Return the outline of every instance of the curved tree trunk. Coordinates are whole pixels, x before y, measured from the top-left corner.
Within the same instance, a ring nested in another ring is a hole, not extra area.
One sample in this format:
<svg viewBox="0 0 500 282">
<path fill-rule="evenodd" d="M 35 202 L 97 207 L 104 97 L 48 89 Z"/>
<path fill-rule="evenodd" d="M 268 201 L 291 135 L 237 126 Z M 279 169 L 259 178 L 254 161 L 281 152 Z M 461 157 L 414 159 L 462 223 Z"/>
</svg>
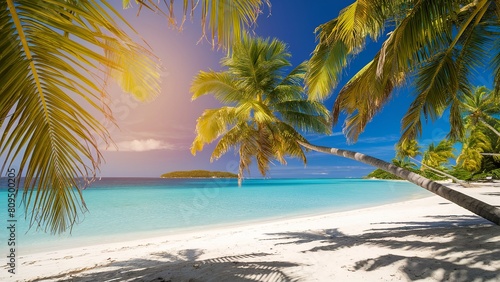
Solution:
<svg viewBox="0 0 500 282">
<path fill-rule="evenodd" d="M 492 131 L 499 137 L 500 137 L 500 132 L 499 132 L 492 126 L 486 122 L 483 118 L 479 117 L 479 121 L 484 125 L 490 129 Z"/>
<path fill-rule="evenodd" d="M 442 176 L 447 177 L 451 179 L 455 182 L 464 187 L 469 188 L 472 186 L 466 182 L 455 177 L 451 175 L 439 170 L 429 166 L 419 161 L 414 158 L 411 157 L 409 158 L 416 162 L 428 169 Z"/>
<path fill-rule="evenodd" d="M 488 156 L 500 156 L 500 153 L 480 153 L 481 155 Z"/>
<path fill-rule="evenodd" d="M 305 148 L 319 152 L 325 153 L 352 159 L 381 169 L 409 181 L 462 207 L 500 226 L 500 209 L 465 194 L 459 192 L 443 185 L 390 163 L 384 161 L 361 153 L 333 148 L 318 146 L 299 141 L 297 142 Z"/>
</svg>

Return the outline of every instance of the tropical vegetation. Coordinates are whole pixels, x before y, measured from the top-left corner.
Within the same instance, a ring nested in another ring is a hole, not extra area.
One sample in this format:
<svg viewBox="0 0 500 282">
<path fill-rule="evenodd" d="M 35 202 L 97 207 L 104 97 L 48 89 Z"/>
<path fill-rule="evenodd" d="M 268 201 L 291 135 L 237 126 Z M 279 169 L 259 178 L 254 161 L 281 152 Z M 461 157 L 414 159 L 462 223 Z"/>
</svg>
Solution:
<svg viewBox="0 0 500 282">
<path fill-rule="evenodd" d="M 103 144 L 112 143 L 108 129 L 100 122 L 105 118 L 113 121 L 105 88 L 108 78 L 114 79 L 121 85 L 124 92 L 131 94 L 139 100 L 153 99 L 159 92 L 159 60 L 146 48 L 132 39 L 137 33 L 108 1 L 57 1 L 8 0 L 0 2 L 0 52 L 0 127 L 3 133 L 0 139 L 0 155 L 3 161 L 2 173 L 15 162 L 19 162 L 18 175 L 26 176 L 23 186 L 23 203 L 33 226 L 40 227 L 53 233 L 63 232 L 72 226 L 85 206 L 81 191 L 88 185 L 99 170 L 102 159 L 100 148 Z M 227 46 L 246 28 L 253 23 L 266 1 L 257 0 L 223 1 L 207 1 L 201 1 L 202 30 L 210 29 L 210 38 L 215 46 Z M 174 25 L 173 1 L 165 2 L 167 12 L 154 1 L 140 1 L 139 8 L 151 9 L 164 14 Z M 198 1 L 182 1 L 184 14 L 190 14 Z M 123 0 L 124 7 L 129 7 L 132 1 Z"/>
<path fill-rule="evenodd" d="M 212 94 L 222 103 L 228 105 L 221 108 L 206 110 L 198 120 L 196 128 L 197 135 L 192 146 L 192 153 L 202 150 L 204 145 L 217 140 L 211 159 L 216 159 L 231 149 L 235 149 L 240 159 L 240 163 L 238 176 L 240 185 L 244 171 L 249 169 L 250 162 L 255 159 L 261 174 L 265 175 L 273 158 L 285 164 L 285 156 L 294 156 L 306 161 L 304 153 L 300 146 L 319 152 L 350 158 L 374 166 L 418 185 L 463 207 L 495 223 L 500 225 L 500 209 L 428 179 L 418 174 L 384 161 L 361 153 L 310 144 L 293 126 L 303 130 L 313 129 L 317 132 L 328 132 L 329 127 L 326 123 L 328 116 L 322 104 L 310 98 L 304 101 L 303 89 L 300 85 L 304 70 L 299 66 L 283 77 L 280 70 L 290 64 L 285 59 L 288 55 L 284 51 L 284 44 L 277 40 L 266 40 L 244 37 L 243 41 L 234 45 L 233 53 L 222 60 L 220 64 L 228 70 L 217 72 L 201 72 L 194 78 L 191 89 L 194 100 L 201 95 Z M 446 141 L 433 154 L 429 154 L 428 162 L 434 161 L 441 165 L 441 155 L 449 147 Z"/>
<path fill-rule="evenodd" d="M 398 143 L 396 147 L 397 154 L 393 163 L 401 167 L 404 162 L 412 161 L 421 164 L 421 172 L 415 171 L 431 179 L 440 179 L 450 178 L 457 182 L 461 180 L 483 180 L 487 177 L 499 179 L 500 164 L 498 143 L 500 139 L 496 129 L 500 127 L 500 101 L 499 97 L 493 95 L 492 91 L 482 85 L 481 87 L 474 87 L 472 92 L 465 93 L 460 102 L 460 107 L 463 124 L 464 137 L 457 141 L 462 147 L 456 159 L 454 155 L 453 141 L 449 139 L 442 140 L 437 146 L 431 143 L 423 153 L 416 140 L 412 140 Z M 376 170 L 366 177 L 385 178 L 392 178 Z M 423 155 L 422 161 L 418 161 L 414 157 Z M 455 160 L 455 165 L 450 164 L 449 160 Z"/>
<path fill-rule="evenodd" d="M 500 55 L 496 51 L 500 43 L 498 14 L 500 10 L 498 1 L 478 0 L 462 1 L 404 0 L 400 1 L 358 0 L 341 11 L 339 16 L 317 28 L 319 42 L 309 62 L 309 68 L 306 77 L 306 85 L 310 99 L 327 99 L 339 82 L 343 71 L 351 60 L 362 51 L 368 41 L 384 40 L 380 52 L 343 86 L 335 99 L 332 115 L 333 125 L 338 122 L 341 113 L 345 114 L 344 131 L 349 141 L 355 141 L 375 115 L 395 96 L 396 90 L 408 83 L 415 98 L 402 120 L 400 144 L 417 139 L 422 133 L 423 121 L 439 119 L 448 111 L 450 127 L 449 137 L 454 141 L 464 138 L 464 126 L 461 113 L 461 99 L 474 88 L 474 77 L 484 71 L 493 73 L 494 96 L 498 96 L 500 88 Z M 468 198 L 451 196 L 455 193 L 437 184 L 430 184 L 424 180 L 414 181 L 410 178 L 420 178 L 416 174 L 388 163 L 381 163 L 372 158 L 365 158 L 358 153 L 307 144 L 303 144 L 306 148 L 359 160 L 376 166 L 413 182 L 482 216 L 500 224 L 500 210 L 489 206 L 490 215 L 483 215 L 480 207 L 484 204 L 473 200 L 477 204 L 471 205 Z"/>
<path fill-rule="evenodd" d="M 202 31 L 202 39 L 207 39 L 215 47 L 231 49 L 233 43 L 241 38 L 248 28 L 255 24 L 257 18 L 262 12 L 264 6 L 272 7 L 269 0 L 186 0 L 178 1 L 172 0 L 168 1 L 163 1 L 164 6 L 158 1 L 153 0 L 139 1 L 134 2 L 139 5 L 139 12 L 143 7 L 165 16 L 168 20 L 169 25 L 181 29 L 188 15 L 193 18 L 195 10 L 200 16 Z M 182 2 L 182 18 L 179 23 L 174 12 L 176 7 L 175 3 Z M 134 6 L 131 0 L 122 0 L 124 9 Z"/>
<path fill-rule="evenodd" d="M 217 109 L 206 109 L 197 121 L 196 136 L 191 149 L 193 154 L 203 149 L 204 145 L 218 140 L 211 157 L 212 162 L 234 148 L 239 156 L 239 166 L 238 177 L 240 185 L 245 171 L 249 171 L 250 164 L 255 160 L 262 175 L 266 174 L 273 159 L 285 165 L 287 156 L 297 157 L 306 163 L 305 153 L 298 141 L 306 141 L 296 128 L 304 132 L 310 131 L 326 134 L 331 131 L 328 124 L 329 112 L 320 102 L 306 99 L 301 83 L 307 67 L 303 63 L 287 72 L 291 65 L 289 61 L 290 54 L 282 41 L 244 36 L 242 41 L 234 44 L 232 54 L 222 59 L 220 64 L 226 69 L 222 71 L 201 71 L 193 80 L 191 90 L 194 100 L 204 95 L 211 94 L 225 106 Z"/>
<path fill-rule="evenodd" d="M 363 49 L 368 40 L 383 39 L 382 47 L 375 57 L 340 90 L 333 107 L 333 124 L 338 123 L 341 112 L 347 114 L 344 129 L 349 140 L 355 141 L 370 121 L 394 95 L 396 89 L 412 81 L 415 98 L 402 120 L 401 142 L 415 140 L 422 133 L 422 120 L 439 118 L 449 110 L 451 141 L 467 142 L 458 163 L 461 171 L 477 171 L 495 164 L 499 145 L 498 139 L 491 139 L 498 125 L 488 118 L 489 113 L 463 115 L 462 100 L 473 90 L 472 77 L 481 69 L 490 69 L 494 76 L 493 98 L 500 90 L 500 56 L 494 52 L 500 45 L 498 33 L 498 2 L 482 0 L 466 1 L 358 0 L 343 10 L 338 17 L 318 27 L 318 44 L 310 61 L 295 68 L 287 76 L 280 73 L 289 67 L 278 41 L 266 53 L 250 54 L 260 63 L 262 76 L 248 76 L 258 74 L 255 64 L 229 56 L 221 63 L 229 69 L 225 72 L 201 72 L 193 86 L 194 98 L 213 92 L 226 107 L 206 111 L 198 120 L 196 138 L 193 144 L 193 153 L 219 138 L 211 159 L 217 159 L 233 147 L 237 147 L 240 158 L 240 180 L 252 159 L 256 160 L 261 173 L 266 174 L 272 159 L 285 164 L 285 156 L 294 156 L 306 161 L 303 147 L 368 163 L 422 186 L 498 224 L 500 213 L 497 209 L 397 166 L 359 153 L 309 144 L 297 130 L 327 133 L 330 129 L 325 123 L 328 113 L 319 101 L 328 97 L 340 80 L 340 75 L 351 59 Z M 0 3 L 1 42 L 0 71 L 0 126 L 4 133 L 0 139 L 0 154 L 4 160 L 2 172 L 17 159 L 21 161 L 19 175 L 27 175 L 23 191 L 25 203 L 33 224 L 47 226 L 53 232 L 62 232 L 76 222 L 79 210 L 86 208 L 80 191 L 98 171 L 102 156 L 99 150 L 99 142 L 111 142 L 107 129 L 86 109 L 90 108 L 111 119 L 104 89 L 108 76 L 116 79 L 125 90 L 140 99 L 150 99 L 158 92 L 158 66 L 155 56 L 147 49 L 133 41 L 129 35 L 135 32 L 107 1 L 52 1 L 8 0 Z M 203 34 L 208 28 L 213 46 L 230 47 L 235 44 L 234 54 L 247 43 L 238 43 L 246 27 L 255 21 L 266 0 L 250 0 L 182 1 L 184 18 L 179 25 L 174 18 L 174 1 L 164 1 L 166 13 L 157 1 L 137 1 L 139 9 L 146 8 L 162 13 L 176 26 L 182 26 L 185 17 L 199 4 Z M 308 97 L 306 101 L 300 83 L 304 76 Z M 481 162 L 468 162 L 470 156 L 478 159 L 482 156 Z M 129 7 L 132 1 L 122 0 L 124 7 Z M 251 50 L 258 52 L 262 43 Z M 491 132 L 485 132 L 480 128 L 489 128 Z"/>
<path fill-rule="evenodd" d="M 463 138 L 463 123 L 460 104 L 463 96 L 471 92 L 474 86 L 474 77 L 484 72 L 492 71 L 494 78 L 494 90 L 495 96 L 500 88 L 500 55 L 496 51 L 500 43 L 498 14 L 500 7 L 497 1 L 477 0 L 464 1 L 404 0 L 399 1 L 357 0 L 340 12 L 339 16 L 317 28 L 319 42 L 310 61 L 306 82 L 310 97 L 327 98 L 340 80 L 341 74 L 351 60 L 363 50 L 369 40 L 383 39 L 382 47 L 372 60 L 357 73 L 343 86 L 335 100 L 333 108 L 333 122 L 338 123 L 340 113 L 347 114 L 344 131 L 350 140 L 355 141 L 369 122 L 394 96 L 396 90 L 408 84 L 415 98 L 402 120 L 402 128 L 401 141 L 414 139 L 420 136 L 424 120 L 437 120 L 448 110 L 451 128 L 449 135 L 454 139 Z"/>
<path fill-rule="evenodd" d="M 382 169 L 378 168 L 366 175 L 365 178 L 374 179 L 400 180 L 402 180 L 402 178 L 395 175 Z M 416 164 L 407 160 L 403 159 L 394 158 L 391 163 L 395 165 L 395 166 L 403 168 L 414 173 L 419 173 L 419 169 L 416 169 Z"/>
<path fill-rule="evenodd" d="M 107 130 L 90 110 L 96 111 L 103 117 L 111 118 L 109 110 L 104 103 L 107 95 L 103 87 L 108 77 L 115 78 L 121 85 L 123 90 L 142 100 L 150 99 L 159 93 L 159 76 L 157 60 L 149 50 L 134 42 L 120 26 L 124 26 L 123 20 L 109 4 L 84 1 L 18 1 L 9 0 L 0 2 L 0 31 L 2 55 L 0 59 L 0 83 L 2 90 L 0 97 L 0 125 L 4 133 L 0 138 L 0 153 L 4 159 L 3 167 L 9 167 L 16 158 L 20 160 L 18 175 L 25 175 L 23 196 L 33 224 L 49 224 L 51 232 L 62 232 L 76 220 L 81 207 L 82 196 L 80 192 L 95 174 L 101 162 L 100 143 L 109 143 L 110 137 Z"/>
</svg>

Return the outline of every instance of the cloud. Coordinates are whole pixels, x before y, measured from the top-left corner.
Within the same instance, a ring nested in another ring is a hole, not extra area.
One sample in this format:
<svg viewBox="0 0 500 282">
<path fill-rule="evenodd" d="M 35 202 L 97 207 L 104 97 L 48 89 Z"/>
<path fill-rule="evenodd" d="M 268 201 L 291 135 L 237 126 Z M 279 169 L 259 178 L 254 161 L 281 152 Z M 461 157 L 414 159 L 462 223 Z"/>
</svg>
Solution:
<svg viewBox="0 0 500 282">
<path fill-rule="evenodd" d="M 329 135 L 330 136 L 344 136 L 344 133 L 342 132 L 334 132 Z"/>
<path fill-rule="evenodd" d="M 331 138 L 332 137 L 343 136 L 345 135 L 341 132 L 334 132 L 330 134 L 329 135 L 313 133 L 309 133 L 304 135 L 309 142 L 314 142 L 325 139 Z"/>
<path fill-rule="evenodd" d="M 392 142 L 396 141 L 400 139 L 400 137 L 396 135 L 387 135 L 389 136 L 376 137 L 372 137 L 360 138 L 358 141 L 358 143 L 366 143 L 370 144 L 377 143 Z"/>
<path fill-rule="evenodd" d="M 137 140 L 117 142 L 115 146 L 111 146 L 106 150 L 109 151 L 132 152 L 142 152 L 156 150 L 171 150 L 175 149 L 175 146 L 166 142 L 154 139 L 144 139 L 142 140 Z"/>
</svg>

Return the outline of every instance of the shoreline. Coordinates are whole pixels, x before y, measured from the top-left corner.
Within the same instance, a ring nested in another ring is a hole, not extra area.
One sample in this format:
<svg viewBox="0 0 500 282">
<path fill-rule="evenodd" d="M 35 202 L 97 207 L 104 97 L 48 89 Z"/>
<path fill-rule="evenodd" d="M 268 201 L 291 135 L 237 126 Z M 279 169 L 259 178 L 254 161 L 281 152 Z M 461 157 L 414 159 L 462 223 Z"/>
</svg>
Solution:
<svg viewBox="0 0 500 282">
<path fill-rule="evenodd" d="M 97 222 L 97 225 L 87 224 L 92 221 L 84 221 L 82 225 L 76 226 L 73 235 L 67 234 L 48 236 L 44 234 L 37 235 L 34 229 L 29 230 L 26 237 L 23 233 L 18 236 L 21 254 L 26 255 L 75 247 L 86 247 L 98 244 L 119 242 L 132 240 L 136 238 L 151 238 L 166 235 L 224 227 L 231 227 L 273 221 L 333 213 L 388 204 L 416 198 L 428 197 L 433 194 L 407 182 L 405 183 L 414 187 L 406 193 L 398 193 L 401 184 L 406 192 L 407 186 L 393 181 L 383 181 L 383 185 L 390 195 L 379 197 L 364 197 L 367 199 L 360 201 L 338 200 L 321 201 L 319 205 L 309 198 L 308 204 L 292 210 L 285 208 L 280 208 L 273 213 L 262 213 L 258 210 L 253 215 L 247 212 L 246 216 L 212 217 L 210 221 L 200 220 L 203 210 L 189 215 L 188 220 L 192 220 L 192 224 L 186 224 L 186 220 L 180 224 L 176 221 L 176 213 L 168 213 L 168 217 L 171 221 L 162 219 L 160 213 L 154 216 L 147 216 L 148 221 L 140 225 L 141 220 L 137 218 L 130 224 L 122 224 L 121 216 L 109 217 L 110 224 L 116 228 L 107 230 Z M 353 185 L 366 188 L 378 181 L 361 179 Z M 210 197 L 211 205 L 217 202 L 211 200 L 212 194 L 203 190 L 203 195 Z M 195 200 L 187 203 L 188 208 L 193 208 Z M 183 212 L 180 205 L 174 203 L 173 207 L 180 206 L 176 210 Z M 198 194 L 193 193 L 192 198 L 197 200 Z M 280 207 L 284 201 L 277 199 Z M 362 200 L 364 193 L 358 193 Z M 248 210 L 256 207 L 244 207 Z M 24 229 L 19 228 L 20 232 L 24 233 Z M 274 193 L 275 198 L 281 196 Z M 177 217 L 182 220 L 181 213 Z M 272 207 L 274 202 L 267 204 Z M 91 230 L 102 230 L 96 232 Z M 315 198 L 314 193 L 310 194 Z"/>
<path fill-rule="evenodd" d="M 500 267 L 500 228 L 437 196 L 347 211 L 303 216 L 184 232 L 149 238 L 23 255 L 18 257 L 20 265 L 17 274 L 10 276 L 4 268 L 0 276 L 1 281 L 24 281 L 37 279 L 54 281 L 71 277 L 77 281 L 105 280 L 118 274 L 120 278 L 127 279 L 142 277 L 147 281 L 160 277 L 166 281 L 197 279 L 201 281 L 234 281 L 238 277 L 257 277 L 259 272 L 281 278 L 273 281 L 289 280 L 304 281 L 330 281 L 344 277 L 344 281 L 369 280 L 414 280 L 420 276 L 410 271 L 418 269 L 428 274 L 419 274 L 432 281 L 447 277 L 451 279 L 484 277 L 484 281 L 500 281 L 500 275 L 496 274 Z M 480 184 L 482 188 L 456 189 L 493 204 L 500 205 L 500 186 Z M 446 254 L 440 252 L 443 248 L 447 250 Z"/>
<path fill-rule="evenodd" d="M 61 249 L 53 249 L 55 242 L 41 247 L 37 247 L 33 250 L 27 252 L 23 252 L 22 256 L 28 256 L 69 250 L 72 249 L 78 249 L 110 244 L 134 242 L 139 238 L 149 240 L 153 240 L 164 237 L 202 232 L 209 230 L 224 230 L 263 224 L 272 224 L 290 220 L 313 219 L 319 217 L 356 211 L 362 211 L 394 204 L 424 199 L 434 196 L 430 195 L 428 196 L 420 197 L 389 203 L 379 203 L 372 205 L 362 205 L 355 207 L 332 208 L 306 212 L 296 212 L 292 214 L 282 215 L 257 219 L 252 219 L 240 221 L 220 223 L 189 227 L 185 227 L 170 229 L 143 231 L 139 231 L 131 233 L 121 234 L 106 234 L 102 236 L 94 235 L 90 237 L 77 238 L 71 239 L 75 241 L 64 242 Z M 105 243 L 96 243 L 96 238 L 100 238 Z M 75 243 L 78 247 L 65 247 Z"/>
<path fill-rule="evenodd" d="M 47 249 L 51 246 L 44 246 L 38 250 L 25 252 L 22 256 L 29 256 L 64 251 L 100 246 L 104 246 L 112 244 L 120 244 L 135 243 L 137 237 L 143 238 L 139 240 L 156 240 L 160 238 L 175 236 L 181 236 L 195 234 L 202 232 L 223 231 L 227 231 L 242 228 L 264 225 L 278 224 L 283 221 L 306 220 L 313 220 L 327 216 L 338 215 L 351 212 L 361 212 L 368 211 L 375 208 L 382 208 L 396 204 L 415 201 L 433 197 L 433 195 L 409 199 L 404 199 L 400 201 L 389 203 L 380 203 L 372 205 L 364 205 L 353 208 L 341 208 L 337 210 L 332 209 L 330 210 L 312 211 L 305 213 L 297 212 L 292 214 L 276 216 L 275 217 L 245 220 L 236 222 L 230 222 L 214 224 L 210 224 L 202 226 L 187 227 L 172 229 L 166 229 L 147 231 L 140 231 L 119 235 L 119 239 L 114 239 L 117 235 L 105 235 L 104 238 L 112 238 L 104 243 L 91 243 L 97 241 L 93 238 L 103 238 L 96 235 L 89 238 L 76 238 L 76 242 L 66 242 L 65 245 L 75 243 L 79 246 L 73 247 L 64 247 L 60 249 Z"/>
<path fill-rule="evenodd" d="M 271 224 L 278 223 L 282 221 L 307 219 L 319 217 L 354 211 L 362 211 L 366 209 L 381 207 L 398 203 L 428 198 L 434 196 L 429 191 L 429 195 L 424 196 L 420 195 L 386 202 L 379 202 L 367 204 L 359 204 L 346 207 L 331 207 L 305 211 L 297 211 L 292 213 L 261 218 L 251 219 L 246 219 L 238 221 L 234 221 L 188 227 L 184 227 L 169 229 L 163 229 L 143 231 L 139 231 L 122 234 L 115 234 L 95 235 L 82 237 L 70 238 L 70 241 L 59 241 L 60 247 L 54 250 L 54 241 L 42 246 L 33 246 L 33 242 L 27 246 L 33 248 L 21 255 L 26 256 L 34 255 L 42 253 L 64 251 L 77 248 L 85 248 L 102 245 L 125 243 L 135 241 L 135 238 L 154 239 L 162 237 L 204 232 L 208 230 L 225 230 L 263 224 Z M 382 180 L 385 181 L 393 181 L 391 180 Z M 393 180 L 398 182 L 401 180 Z M 72 245 L 76 247 L 69 247 Z"/>
</svg>

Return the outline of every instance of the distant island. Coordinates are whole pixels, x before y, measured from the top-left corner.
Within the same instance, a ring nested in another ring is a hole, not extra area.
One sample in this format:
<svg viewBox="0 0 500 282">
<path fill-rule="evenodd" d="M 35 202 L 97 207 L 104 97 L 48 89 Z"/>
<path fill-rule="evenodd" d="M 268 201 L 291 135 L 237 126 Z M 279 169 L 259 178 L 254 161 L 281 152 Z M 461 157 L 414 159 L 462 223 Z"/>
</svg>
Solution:
<svg viewBox="0 0 500 282">
<path fill-rule="evenodd" d="M 165 173 L 160 176 L 162 178 L 236 178 L 239 176 L 236 174 L 227 172 L 219 171 L 196 170 L 190 170 L 192 171 L 177 171 Z"/>
</svg>

